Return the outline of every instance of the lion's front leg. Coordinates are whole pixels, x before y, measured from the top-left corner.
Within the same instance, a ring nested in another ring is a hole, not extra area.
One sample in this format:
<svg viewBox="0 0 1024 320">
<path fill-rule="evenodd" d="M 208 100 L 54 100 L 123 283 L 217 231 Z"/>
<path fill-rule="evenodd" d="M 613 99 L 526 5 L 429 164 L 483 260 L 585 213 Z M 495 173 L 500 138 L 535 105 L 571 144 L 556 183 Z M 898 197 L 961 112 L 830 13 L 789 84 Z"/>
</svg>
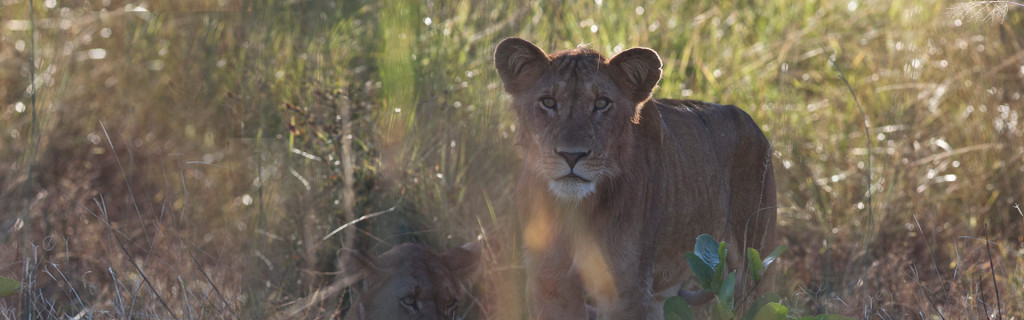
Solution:
<svg viewBox="0 0 1024 320">
<path fill-rule="evenodd" d="M 580 320 L 587 319 L 587 308 L 585 302 L 585 294 L 579 274 L 572 266 L 571 255 L 565 245 L 565 241 L 556 241 L 543 248 L 527 248 L 526 252 L 527 256 L 526 264 L 527 270 L 527 290 L 530 308 L 530 319 L 551 320 Z"/>
<path fill-rule="evenodd" d="M 619 281 L 621 290 L 619 292 L 618 298 L 612 304 L 600 304 L 596 307 L 599 320 L 643 319 L 653 320 L 652 314 L 657 314 L 651 307 L 652 296 L 650 292 L 651 288 L 651 284 L 650 277 L 642 277 L 626 276 L 624 281 Z"/>
<path fill-rule="evenodd" d="M 587 250 L 585 244 L 577 244 L 577 267 L 581 272 L 585 288 L 592 298 L 598 313 L 597 319 L 604 320 L 629 319 L 654 319 L 651 304 L 653 297 L 653 275 L 654 255 L 653 244 L 648 241 L 626 242 L 620 241 L 615 237 L 603 236 L 598 238 L 601 244 Z M 594 264 L 600 265 L 602 259 L 609 266 L 611 285 L 601 285 L 602 281 L 594 281 Z M 586 252 L 590 258 L 583 258 L 578 255 Z M 596 258 L 604 255 L 607 259 Z M 638 234 L 643 234 L 638 231 L 632 231 Z M 630 230 L 627 226 L 622 230 Z M 616 252 L 615 256 L 609 253 Z"/>
</svg>

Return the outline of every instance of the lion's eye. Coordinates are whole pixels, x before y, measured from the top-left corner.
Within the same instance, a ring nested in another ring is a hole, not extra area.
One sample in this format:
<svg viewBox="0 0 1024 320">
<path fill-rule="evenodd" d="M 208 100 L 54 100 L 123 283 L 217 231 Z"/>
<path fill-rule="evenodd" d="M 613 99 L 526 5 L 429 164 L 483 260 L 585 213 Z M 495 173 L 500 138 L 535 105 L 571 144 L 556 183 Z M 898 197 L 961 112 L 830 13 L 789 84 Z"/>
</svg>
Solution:
<svg viewBox="0 0 1024 320">
<path fill-rule="evenodd" d="M 457 304 L 457 300 L 451 300 L 446 307 L 446 313 L 452 317 L 453 320 L 456 313 Z"/>
<path fill-rule="evenodd" d="M 596 100 L 594 104 L 595 110 L 601 111 L 606 109 L 611 105 L 611 101 L 610 101 L 606 98 L 600 98 Z"/>
<path fill-rule="evenodd" d="M 556 108 L 557 104 L 555 100 L 552 98 L 541 98 L 540 102 L 542 106 L 548 109 L 552 109 Z"/>
<path fill-rule="evenodd" d="M 400 299 L 400 302 L 405 306 L 413 309 L 417 309 L 416 302 L 417 302 L 415 297 L 411 295 L 409 295 Z"/>
</svg>

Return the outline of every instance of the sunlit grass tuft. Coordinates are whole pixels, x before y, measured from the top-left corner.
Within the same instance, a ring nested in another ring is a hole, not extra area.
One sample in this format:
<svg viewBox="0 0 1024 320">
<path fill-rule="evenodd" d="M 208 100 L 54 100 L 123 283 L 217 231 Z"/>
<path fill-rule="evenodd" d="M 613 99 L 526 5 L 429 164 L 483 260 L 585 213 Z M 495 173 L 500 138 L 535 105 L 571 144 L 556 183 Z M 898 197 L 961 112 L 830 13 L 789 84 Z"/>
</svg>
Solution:
<svg viewBox="0 0 1024 320">
<path fill-rule="evenodd" d="M 1009 1 L 981 1 L 975 0 L 962 2 L 954 5 L 948 10 L 949 17 L 958 20 L 965 20 L 969 22 L 994 22 L 1001 23 L 1005 21 L 1008 10 L 1016 8 L 1017 10 L 1024 8 L 1024 3 Z"/>
</svg>

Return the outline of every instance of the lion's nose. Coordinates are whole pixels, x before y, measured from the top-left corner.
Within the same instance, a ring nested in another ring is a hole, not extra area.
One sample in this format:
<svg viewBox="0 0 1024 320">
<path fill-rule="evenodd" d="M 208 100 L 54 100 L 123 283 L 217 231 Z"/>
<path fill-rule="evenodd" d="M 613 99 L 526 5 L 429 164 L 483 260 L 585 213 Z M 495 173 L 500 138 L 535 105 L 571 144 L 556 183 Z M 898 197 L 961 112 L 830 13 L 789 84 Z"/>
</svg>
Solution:
<svg viewBox="0 0 1024 320">
<path fill-rule="evenodd" d="M 581 159 L 588 155 L 589 155 L 590 151 L 584 152 L 570 152 L 556 151 L 560 156 L 564 158 L 570 169 L 574 168 L 575 164 Z"/>
</svg>

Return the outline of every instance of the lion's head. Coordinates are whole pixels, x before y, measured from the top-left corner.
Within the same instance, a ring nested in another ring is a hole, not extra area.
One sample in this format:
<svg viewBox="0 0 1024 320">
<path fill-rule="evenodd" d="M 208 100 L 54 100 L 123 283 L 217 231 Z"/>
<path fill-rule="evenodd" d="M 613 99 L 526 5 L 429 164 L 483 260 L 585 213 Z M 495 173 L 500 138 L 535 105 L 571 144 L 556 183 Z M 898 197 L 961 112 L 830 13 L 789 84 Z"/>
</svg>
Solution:
<svg viewBox="0 0 1024 320">
<path fill-rule="evenodd" d="M 377 257 L 368 256 L 358 252 L 350 252 L 344 262 L 343 271 L 349 281 L 356 281 L 352 286 L 356 295 L 347 319 L 364 320 L 375 319 L 455 319 L 459 300 L 463 293 L 460 284 L 465 282 L 475 269 L 480 254 L 478 246 L 473 242 L 438 254 L 419 244 L 406 243 L 397 246 Z"/>
<path fill-rule="evenodd" d="M 654 108 L 643 108 L 661 77 L 661 60 L 655 51 L 645 48 L 632 48 L 607 59 L 595 51 L 582 47 L 549 55 L 529 42 L 518 38 L 509 38 L 499 43 L 495 55 L 495 65 L 507 91 L 512 97 L 512 108 L 518 115 L 521 130 L 520 143 L 524 149 L 525 169 L 537 178 L 546 181 L 549 191 L 558 198 L 567 201 L 579 201 L 597 192 L 602 184 L 622 173 L 624 168 L 633 164 L 627 163 L 628 155 L 639 150 L 634 149 L 635 142 L 640 136 L 661 137 L 656 116 L 647 117 L 644 113 L 657 112 Z"/>
</svg>

